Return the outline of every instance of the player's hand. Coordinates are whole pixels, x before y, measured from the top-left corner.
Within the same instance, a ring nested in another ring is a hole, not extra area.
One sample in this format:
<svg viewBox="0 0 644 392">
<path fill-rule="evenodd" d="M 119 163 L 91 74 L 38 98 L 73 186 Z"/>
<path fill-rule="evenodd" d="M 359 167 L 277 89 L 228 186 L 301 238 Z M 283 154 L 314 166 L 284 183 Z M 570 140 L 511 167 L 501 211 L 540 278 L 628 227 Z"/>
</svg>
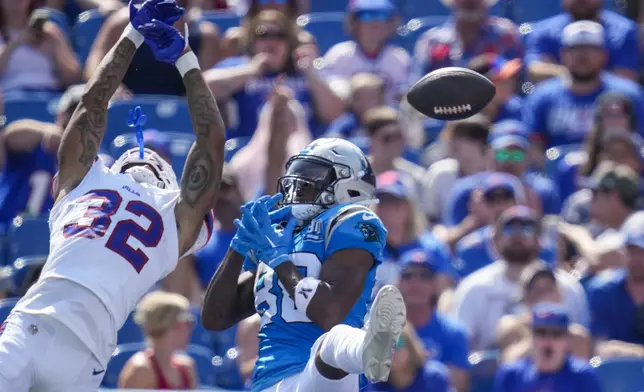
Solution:
<svg viewBox="0 0 644 392">
<path fill-rule="evenodd" d="M 185 38 L 176 28 L 161 21 L 154 19 L 152 21 L 139 27 L 138 30 L 143 36 L 146 42 L 151 48 L 157 60 L 174 65 L 177 60 L 184 52 L 187 48 L 188 36 L 188 28 L 185 24 Z"/>
<path fill-rule="evenodd" d="M 129 4 L 130 16 L 130 22 L 135 29 L 139 30 L 139 27 L 150 23 L 154 20 L 157 20 L 171 26 L 184 14 L 185 10 L 177 4 L 175 0 L 146 0 L 138 9 L 134 4 L 134 0 L 131 0 Z"/>
<path fill-rule="evenodd" d="M 254 242 L 249 232 L 243 224 L 240 219 L 234 219 L 234 225 L 236 226 L 237 230 L 234 236 L 231 241 L 230 246 L 233 249 L 239 254 L 243 256 L 248 256 L 257 264 L 257 258 L 256 258 L 253 250 L 254 248 Z"/>
<path fill-rule="evenodd" d="M 253 251 L 258 260 L 266 264 L 273 269 L 290 259 L 290 254 L 293 237 L 293 233 L 297 223 L 296 218 L 291 218 L 283 229 L 276 225 L 271 224 L 271 217 L 267 209 L 265 203 L 255 203 L 250 210 L 247 206 L 242 207 L 243 214 L 242 219 L 243 224 L 248 232 L 243 234 L 252 237 L 254 242 Z"/>
</svg>

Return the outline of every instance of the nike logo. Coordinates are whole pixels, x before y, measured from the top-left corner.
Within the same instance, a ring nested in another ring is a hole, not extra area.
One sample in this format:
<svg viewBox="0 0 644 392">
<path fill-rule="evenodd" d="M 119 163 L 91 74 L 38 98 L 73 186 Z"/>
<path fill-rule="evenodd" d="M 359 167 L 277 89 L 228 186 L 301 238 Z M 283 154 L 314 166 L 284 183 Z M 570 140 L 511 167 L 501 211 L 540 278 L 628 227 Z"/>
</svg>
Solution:
<svg viewBox="0 0 644 392">
<path fill-rule="evenodd" d="M 363 213 L 362 218 L 362 220 L 372 220 L 377 219 L 377 216 L 372 213 Z"/>
<path fill-rule="evenodd" d="M 100 374 L 106 371 L 104 369 L 102 370 L 96 371 L 98 370 L 93 369 L 93 376 L 99 375 Z"/>
</svg>

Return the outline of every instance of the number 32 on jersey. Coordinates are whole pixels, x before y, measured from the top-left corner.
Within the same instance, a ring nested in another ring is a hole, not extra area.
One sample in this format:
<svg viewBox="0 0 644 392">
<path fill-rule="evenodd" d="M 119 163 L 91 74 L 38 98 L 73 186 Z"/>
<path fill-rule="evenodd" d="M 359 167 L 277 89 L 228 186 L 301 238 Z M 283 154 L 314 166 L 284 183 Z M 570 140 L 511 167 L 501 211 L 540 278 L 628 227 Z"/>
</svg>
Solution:
<svg viewBox="0 0 644 392">
<path fill-rule="evenodd" d="M 122 207 L 122 196 L 116 191 L 107 189 L 91 190 L 78 199 L 76 203 L 87 204 L 87 209 L 83 217 L 74 223 L 64 225 L 63 234 L 65 238 L 83 237 L 91 239 L 104 237 L 112 224 L 112 217 L 122 208 L 128 213 L 139 217 L 143 217 L 149 221 L 149 225 L 146 230 L 132 219 L 124 219 L 116 222 L 110 236 L 106 242 L 105 247 L 127 260 L 139 274 L 149 260 L 148 256 L 139 248 L 135 248 L 128 244 L 128 240 L 133 237 L 146 247 L 150 248 L 158 245 L 163 235 L 164 229 L 163 219 L 155 209 L 146 203 L 136 200 L 132 200 Z"/>
</svg>

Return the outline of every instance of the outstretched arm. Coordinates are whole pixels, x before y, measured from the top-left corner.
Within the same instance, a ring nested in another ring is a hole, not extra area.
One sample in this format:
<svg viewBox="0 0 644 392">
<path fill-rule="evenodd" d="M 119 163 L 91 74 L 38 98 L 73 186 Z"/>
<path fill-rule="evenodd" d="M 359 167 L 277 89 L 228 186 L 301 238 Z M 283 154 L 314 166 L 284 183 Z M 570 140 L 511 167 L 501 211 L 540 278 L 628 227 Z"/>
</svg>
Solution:
<svg viewBox="0 0 644 392">
<path fill-rule="evenodd" d="M 214 206 L 219 188 L 224 159 L 225 127 L 216 102 L 200 71 L 197 58 L 191 51 L 187 51 L 177 62 L 177 67 L 183 75 L 183 81 L 187 92 L 186 97 L 188 101 L 191 117 L 196 139 L 188 155 L 181 180 L 181 189 L 180 198 L 175 210 L 179 232 L 179 244 L 181 255 L 185 254 L 194 244 L 201 229 L 204 217 Z"/>
<path fill-rule="evenodd" d="M 138 47 L 144 39 L 135 30 L 128 27 L 117 43 L 107 54 L 103 59 L 87 84 L 81 100 L 63 134 L 58 152 L 59 170 L 54 190 L 54 198 L 58 200 L 77 186 L 88 172 L 95 159 L 104 135 L 106 124 L 108 103 L 114 93 L 121 82 Z"/>
</svg>

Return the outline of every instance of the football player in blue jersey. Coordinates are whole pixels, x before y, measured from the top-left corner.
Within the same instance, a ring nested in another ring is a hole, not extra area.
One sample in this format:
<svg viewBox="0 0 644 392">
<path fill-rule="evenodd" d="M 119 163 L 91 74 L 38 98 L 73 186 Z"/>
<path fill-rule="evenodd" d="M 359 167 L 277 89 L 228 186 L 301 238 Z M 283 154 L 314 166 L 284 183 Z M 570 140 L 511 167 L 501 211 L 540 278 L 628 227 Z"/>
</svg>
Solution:
<svg viewBox="0 0 644 392">
<path fill-rule="evenodd" d="M 364 373 L 371 382 L 387 380 L 394 348 L 404 326 L 406 317 L 404 302 L 398 290 L 392 286 L 382 287 L 371 304 L 376 269 L 380 263 L 387 232 L 380 220 L 366 205 L 375 203 L 375 176 L 364 154 L 353 143 L 340 139 L 317 139 L 288 161 L 285 175 L 279 179 L 280 194 L 272 197 L 265 196 L 242 207 L 242 220 L 236 222 L 238 229 L 225 258 L 212 279 L 206 293 L 202 321 L 207 330 L 224 330 L 257 312 L 261 317 L 258 357 L 253 374 L 253 391 L 288 391 L 325 392 L 359 391 L 359 374 Z M 371 303 L 367 325 L 362 326 Z M 279 202 L 281 209 L 268 213 Z"/>
</svg>

